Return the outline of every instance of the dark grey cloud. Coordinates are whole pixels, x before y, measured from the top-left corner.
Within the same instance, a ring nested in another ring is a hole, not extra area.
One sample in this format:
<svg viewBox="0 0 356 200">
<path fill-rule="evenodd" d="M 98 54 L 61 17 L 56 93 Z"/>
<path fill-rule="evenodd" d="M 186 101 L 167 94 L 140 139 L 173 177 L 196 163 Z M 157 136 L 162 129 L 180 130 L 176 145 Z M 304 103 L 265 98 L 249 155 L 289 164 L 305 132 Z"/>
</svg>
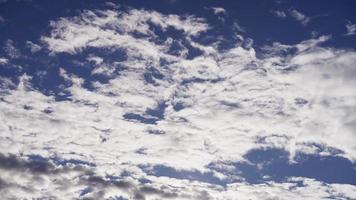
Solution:
<svg viewBox="0 0 356 200">
<path fill-rule="evenodd" d="M 57 171 L 55 168 L 51 163 L 46 160 L 39 160 L 37 159 L 26 161 L 19 158 L 14 155 L 10 155 L 6 156 L 2 154 L 0 154 L 0 168 L 8 170 L 15 170 L 19 171 L 28 170 L 32 173 L 40 173 L 44 174 L 49 173 L 56 173 Z"/>
<path fill-rule="evenodd" d="M 73 184 L 72 180 L 65 177 L 72 172 L 77 172 L 75 178 L 79 180 L 75 184 L 83 187 L 90 188 L 82 194 L 91 193 L 91 197 L 84 197 L 81 199 L 101 199 L 105 196 L 107 189 L 112 188 L 121 190 L 132 194 L 132 199 L 145 200 L 147 195 L 154 195 L 164 199 L 170 199 L 178 197 L 179 193 L 176 191 L 170 191 L 170 189 L 166 187 L 157 188 L 149 185 L 150 184 L 136 184 L 131 181 L 124 180 L 117 177 L 108 176 L 104 177 L 96 174 L 94 165 L 89 165 L 84 162 L 72 162 L 69 164 L 63 161 L 59 162 L 52 158 L 45 158 L 35 155 L 21 157 L 14 154 L 6 155 L 0 153 L 0 170 L 4 173 L 24 174 L 24 179 L 31 179 L 24 181 L 35 184 L 36 180 L 41 181 L 45 179 L 49 179 L 57 177 L 50 183 L 63 190 L 70 189 L 69 186 Z M 26 190 L 26 192 L 30 193 L 34 192 L 36 185 L 30 185 L 22 186 L 19 184 L 15 184 L 11 183 L 11 180 L 5 180 L 0 178 L 0 190 L 15 188 Z M 49 196 L 43 196 L 46 198 Z M 57 199 L 55 196 L 53 199 Z"/>
</svg>

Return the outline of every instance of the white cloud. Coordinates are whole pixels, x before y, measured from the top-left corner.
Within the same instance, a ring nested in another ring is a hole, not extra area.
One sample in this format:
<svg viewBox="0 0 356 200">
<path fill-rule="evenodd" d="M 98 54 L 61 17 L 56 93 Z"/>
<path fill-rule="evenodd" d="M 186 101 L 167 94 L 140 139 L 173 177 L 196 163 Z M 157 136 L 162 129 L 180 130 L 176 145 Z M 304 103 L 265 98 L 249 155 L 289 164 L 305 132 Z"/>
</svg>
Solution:
<svg viewBox="0 0 356 200">
<path fill-rule="evenodd" d="M 348 22 L 346 25 L 347 32 L 346 35 L 355 35 L 356 33 L 356 24 L 352 24 L 351 22 Z"/>
<path fill-rule="evenodd" d="M 165 188 L 171 192 L 177 191 L 180 199 L 205 199 L 209 196 L 218 199 L 232 199 L 237 196 L 248 199 L 297 199 L 301 197 L 308 199 L 326 199 L 332 195 L 344 195 L 354 199 L 353 186 L 328 184 L 305 178 L 291 179 L 281 183 L 249 184 L 245 182 L 232 183 L 225 188 L 200 181 L 183 180 L 146 174 L 139 166 L 165 165 L 177 170 L 189 170 L 214 173 L 213 177 L 223 180 L 226 176 L 207 167 L 211 162 L 230 163 L 245 161 L 244 155 L 252 149 L 265 147 L 286 149 L 291 155 L 291 161 L 296 152 L 316 154 L 307 144 L 311 142 L 337 148 L 345 152 L 339 155 L 354 161 L 356 156 L 354 111 L 356 107 L 355 73 L 356 52 L 324 47 L 319 44 L 328 40 L 330 36 L 323 36 L 291 45 L 276 43 L 264 48 L 265 52 L 262 57 L 257 57 L 251 39 L 240 37 L 241 41 L 228 50 L 220 51 L 213 45 L 200 43 L 193 38 L 210 27 L 203 19 L 190 16 L 164 15 L 155 11 L 135 10 L 121 12 L 109 11 L 85 11 L 76 17 L 60 19 L 52 22 L 50 35 L 42 36 L 42 40 L 53 54 L 67 53 L 81 55 L 86 48 L 109 49 L 120 49 L 127 53 L 127 60 L 110 60 L 105 57 L 92 54 L 86 57 L 94 66 L 91 72 L 104 74 L 119 65 L 124 69 L 106 83 L 92 82 L 93 91 L 84 87 L 84 78 L 73 74 L 61 68 L 60 75 L 66 82 L 62 87 L 64 92 L 70 93 L 70 100 L 56 101 L 54 96 L 47 96 L 33 88 L 28 75 L 20 76 L 17 88 L 2 87 L 0 106 L 0 148 L 2 154 L 25 155 L 37 154 L 46 157 L 56 156 L 66 159 L 77 159 L 95 164 L 95 174 L 102 177 L 128 172 L 130 181 L 136 182 L 140 178 L 148 178 L 156 188 Z M 181 52 L 173 55 L 168 52 L 173 43 L 172 39 L 156 43 L 157 36 L 150 27 L 151 22 L 164 31 L 170 27 L 183 32 L 181 40 L 188 41 L 192 47 L 202 50 L 203 54 L 187 60 L 188 48 L 183 42 L 178 42 Z M 86 176 L 77 171 L 66 175 L 56 174 L 55 177 L 72 186 L 63 189 L 63 193 L 74 199 L 83 185 L 76 181 Z M 155 118 L 146 111 L 154 109 L 162 102 L 167 106 L 162 112 L 163 118 L 151 124 L 125 119 L 125 114 L 132 113 L 144 118 Z M 49 194 L 63 195 L 56 193 L 56 186 L 50 185 L 53 177 L 42 176 L 41 189 Z M 19 173 L 13 182 L 22 183 L 31 182 L 32 178 Z M 152 73 L 152 66 L 160 76 L 151 77 L 155 84 L 146 81 L 147 73 Z M 120 191 L 126 198 L 132 198 L 137 188 L 129 191 Z M 105 198 L 118 191 L 110 187 L 105 192 Z M 19 187 L 12 191 L 19 191 L 18 196 L 27 196 L 26 191 Z M 266 137 L 266 144 L 261 144 L 256 141 L 261 137 Z M 7 179 L 12 174 L 0 173 L 3 180 Z M 152 193 L 146 198 L 159 198 L 156 193 Z M 304 182 L 305 186 L 299 188 L 297 180 Z M 175 109 L 176 104 L 182 105 L 183 109 Z M 149 134 L 156 129 L 161 134 Z M 142 37 L 137 37 L 132 33 L 141 33 Z M 43 112 L 50 107 L 51 113 Z M 7 192 L 10 196 L 17 193 Z M 35 192 L 34 197 L 41 196 Z"/>
<path fill-rule="evenodd" d="M 117 62 L 111 63 L 107 63 L 103 61 L 105 60 L 101 57 L 93 55 L 90 55 L 86 60 L 93 64 L 94 65 L 94 69 L 91 72 L 92 76 L 94 74 L 98 74 L 105 75 L 109 77 L 113 76 L 115 71 L 115 67 L 116 69 L 118 64 Z"/>
<path fill-rule="evenodd" d="M 271 11 L 271 13 L 278 17 L 282 18 L 286 18 L 287 16 L 287 15 L 284 11 L 278 10 L 275 10 Z"/>
<path fill-rule="evenodd" d="M 212 7 L 211 9 L 213 10 L 214 14 L 218 15 L 222 14 L 226 14 L 226 10 L 224 8 L 218 7 Z"/>
<path fill-rule="evenodd" d="M 41 50 L 42 48 L 41 46 L 30 41 L 26 41 L 26 47 L 30 49 L 31 53 L 35 53 Z"/>
<path fill-rule="evenodd" d="M 4 65 L 8 63 L 8 59 L 6 58 L 0 58 L 0 65 Z"/>
<path fill-rule="evenodd" d="M 301 24 L 305 26 L 306 25 L 310 22 L 310 17 L 305 16 L 304 14 L 299 11 L 298 11 L 294 9 L 291 9 L 289 13 L 291 16 L 292 17 L 296 20 L 300 22 Z"/>
<path fill-rule="evenodd" d="M 88 61 L 92 61 L 93 62 L 97 65 L 99 65 L 103 63 L 103 58 L 102 58 L 98 56 L 91 56 L 87 58 Z"/>
<path fill-rule="evenodd" d="M 253 49 L 249 50 L 238 47 L 225 53 L 219 53 L 215 50 L 210 50 L 206 56 L 198 57 L 191 60 L 186 60 L 182 57 L 170 57 L 163 52 L 166 47 L 141 39 L 137 39 L 128 34 L 123 36 L 118 34 L 113 30 L 103 30 L 99 27 L 105 22 L 115 26 L 116 18 L 108 17 L 111 11 L 103 17 L 99 17 L 87 10 L 83 18 L 85 22 L 87 17 L 94 17 L 88 26 L 74 17 L 74 22 L 63 19 L 52 23 L 55 30 L 68 30 L 58 35 L 51 35 L 55 38 L 44 37 L 44 41 L 48 42 L 50 50 L 58 52 L 65 51 L 72 53 L 78 53 L 73 49 L 79 49 L 87 46 L 102 47 L 110 46 L 116 43 L 127 50 L 130 56 L 127 61 L 120 63 L 132 69 L 107 84 L 96 84 L 97 90 L 104 94 L 109 93 L 119 95 L 122 101 L 119 105 L 125 105 L 120 113 L 131 112 L 143 114 L 147 108 L 153 108 L 158 101 L 179 102 L 188 108 L 176 113 L 168 106 L 165 114 L 167 121 L 160 122 L 160 128 L 168 133 L 173 131 L 176 136 L 182 134 L 174 131 L 177 127 L 177 119 L 186 119 L 192 128 L 185 128 L 189 132 L 196 134 L 197 139 L 189 142 L 182 136 L 183 146 L 199 146 L 201 141 L 211 141 L 199 137 L 196 129 L 206 130 L 212 133 L 219 133 L 231 138 L 230 131 L 225 132 L 224 129 L 241 132 L 241 137 L 236 136 L 235 140 L 225 141 L 213 140 L 208 148 L 215 148 L 221 159 L 239 160 L 243 154 L 255 146 L 255 137 L 262 132 L 266 132 L 266 134 L 279 133 L 287 134 L 290 139 L 284 144 L 284 148 L 290 150 L 293 155 L 297 150 L 296 148 L 304 149 L 302 143 L 309 139 L 296 136 L 309 130 L 292 124 L 297 116 L 308 114 L 302 110 L 297 111 L 294 100 L 298 94 L 303 98 L 310 97 L 311 90 L 306 93 L 302 90 L 293 94 L 289 93 L 288 90 L 296 90 L 301 83 L 297 78 L 305 76 L 297 73 L 290 76 L 279 74 L 274 74 L 267 77 L 263 74 L 268 72 L 263 66 L 269 67 L 270 60 L 283 60 L 278 54 L 265 60 L 260 60 L 255 57 Z M 326 41 L 329 37 L 323 36 L 319 38 L 305 41 L 287 48 L 297 48 L 299 52 L 295 55 L 291 54 L 282 64 L 286 67 L 297 65 L 306 65 L 312 57 L 318 56 L 317 65 L 324 59 L 329 59 L 328 55 L 323 53 L 319 56 L 313 51 L 319 43 Z M 160 57 L 170 58 L 173 62 L 169 70 L 161 70 L 166 78 L 158 81 L 160 86 L 145 85 L 143 77 L 147 63 L 153 62 L 157 63 Z M 148 21 L 154 16 L 154 20 L 164 29 L 165 25 L 161 18 L 166 19 L 159 14 L 142 11 L 141 15 L 137 9 L 124 16 L 125 21 L 144 24 L 136 30 L 148 35 L 153 35 L 143 21 L 134 20 L 138 16 L 145 16 Z M 98 41 L 88 42 L 92 39 L 79 39 L 87 37 L 93 27 L 101 34 L 93 36 Z M 321 138 L 315 133 L 313 140 L 318 139 L 325 144 L 341 148 L 342 140 L 338 145 Z M 203 166 L 215 160 L 206 160 L 200 164 L 196 158 L 196 163 L 192 163 L 191 167 L 202 169 Z M 80 88 L 72 88 L 72 94 L 78 94 L 78 98 L 83 98 L 83 94 Z M 284 81 L 291 86 L 287 90 L 279 87 L 279 81 Z M 349 144 L 347 151 L 350 157 L 355 157 L 352 151 L 353 145 Z M 231 150 L 231 145 L 241 143 L 241 147 L 233 152 Z M 68 41 L 75 41 L 77 37 L 79 41 L 77 45 L 73 42 L 71 47 L 67 48 Z M 129 25 L 121 30 L 128 32 L 134 31 Z M 186 86 L 178 86 L 184 81 L 193 81 Z M 203 151 L 198 153 L 212 158 L 216 155 L 210 155 Z M 233 104 L 237 107 L 229 112 L 219 112 L 233 107 Z M 240 119 L 241 123 L 232 123 L 230 119 Z M 235 80 L 244 81 L 245 85 L 238 85 Z M 92 92 L 85 91 L 88 97 L 96 94 Z M 229 87 L 238 89 L 239 93 L 232 92 Z M 202 79 L 202 83 L 193 83 L 195 79 Z M 173 80 L 175 84 L 170 86 L 167 80 Z M 281 50 L 286 49 L 286 45 L 279 45 Z M 250 132 L 247 138 L 245 132 L 239 130 L 246 130 Z M 171 166 L 180 167 L 172 161 Z M 308 112 L 322 112 L 316 109 Z M 346 131 L 344 139 L 350 136 Z M 113 40 L 113 42 L 101 42 L 106 40 Z M 102 73 L 96 69 L 93 73 Z M 161 95 L 157 95 L 156 91 L 161 91 Z M 249 79 L 258 80 L 252 83 Z M 328 123 L 318 120 L 325 125 Z M 57 47 L 56 42 L 62 44 Z M 126 39 L 118 39 L 122 36 Z M 245 47 L 251 48 L 251 44 Z M 272 72 L 276 69 L 271 67 Z M 296 80 L 299 82 L 288 82 Z M 281 121 L 287 124 L 282 125 Z M 245 43 L 250 43 L 246 39 Z M 319 130 L 324 134 L 324 130 Z M 259 126 L 254 125 L 258 122 Z M 276 46 L 271 49 L 275 50 Z M 263 93 L 259 92 L 267 90 Z"/>
<path fill-rule="evenodd" d="M 216 15 L 220 21 L 225 22 L 225 17 L 229 15 L 228 14 L 226 10 L 224 8 L 220 7 L 212 7 L 211 10 L 213 11 L 214 15 Z"/>
<path fill-rule="evenodd" d="M 50 50 L 55 53 L 62 52 L 74 53 L 86 47 L 123 47 L 132 50 L 146 53 L 151 52 L 143 49 L 149 49 L 153 50 L 155 49 L 147 40 L 133 38 L 129 33 L 138 32 L 149 37 L 155 37 L 155 35 L 150 28 L 148 22 L 150 22 L 158 26 L 164 30 L 170 27 L 183 31 L 188 36 L 193 36 L 197 35 L 201 32 L 206 31 L 208 27 L 202 18 L 195 18 L 191 16 L 186 16 L 183 18 L 176 15 L 163 15 L 155 11 L 135 10 L 131 10 L 127 13 L 119 13 L 109 10 L 107 11 L 98 11 L 99 16 L 95 13 L 91 11 L 86 11 L 79 17 L 75 17 L 71 19 L 62 18 L 60 21 L 50 23 L 53 28 L 53 30 L 50 37 L 42 37 L 42 40 L 48 44 Z"/>
<path fill-rule="evenodd" d="M 108 1 L 109 2 L 105 2 L 105 6 L 106 5 L 112 8 L 118 9 L 120 7 L 119 4 L 116 4 L 112 2 Z"/>
</svg>

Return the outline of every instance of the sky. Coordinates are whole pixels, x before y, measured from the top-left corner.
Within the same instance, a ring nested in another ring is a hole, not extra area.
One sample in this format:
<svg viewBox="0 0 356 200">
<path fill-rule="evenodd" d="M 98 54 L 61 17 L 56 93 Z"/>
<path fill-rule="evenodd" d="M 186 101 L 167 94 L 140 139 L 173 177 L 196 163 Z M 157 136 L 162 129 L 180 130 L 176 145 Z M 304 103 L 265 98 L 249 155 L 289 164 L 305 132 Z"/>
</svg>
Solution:
<svg viewBox="0 0 356 200">
<path fill-rule="evenodd" d="M 160 199 L 235 200 L 284 200 L 295 199 L 312 200 L 323 199 L 356 200 L 356 1 L 350 0 L 268 0 L 148 0 L 112 1 L 94 0 L 0 0 L 0 191 L 2 199 L 59 199 L 151 200 Z"/>
</svg>

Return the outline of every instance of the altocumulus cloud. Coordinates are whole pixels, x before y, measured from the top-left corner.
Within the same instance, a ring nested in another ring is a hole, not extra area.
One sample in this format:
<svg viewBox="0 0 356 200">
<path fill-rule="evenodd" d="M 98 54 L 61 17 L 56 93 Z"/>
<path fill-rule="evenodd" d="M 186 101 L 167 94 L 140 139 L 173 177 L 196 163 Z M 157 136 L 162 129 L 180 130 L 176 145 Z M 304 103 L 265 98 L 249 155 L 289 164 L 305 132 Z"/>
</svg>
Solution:
<svg viewBox="0 0 356 200">
<path fill-rule="evenodd" d="M 261 47 L 262 54 L 257 56 L 251 39 L 241 36 L 231 48 L 222 50 L 218 48 L 219 39 L 205 44 L 198 39 L 213 28 L 205 19 L 190 15 L 181 16 L 140 9 L 127 9 L 126 11 L 110 10 L 83 10 L 77 16 L 60 18 L 49 23 L 50 31 L 41 36 L 38 43 L 26 42 L 31 52 L 46 51 L 52 57 L 64 55 L 85 57 L 81 65 L 91 64 L 91 74 L 106 76 L 108 82 L 90 81 L 63 68 L 57 71 L 63 82 L 58 93 L 67 95 L 65 99 L 58 100 L 54 95 L 45 94 L 31 84 L 31 76 L 23 73 L 16 83 L 2 77 L 0 103 L 0 149 L 0 189 L 4 198 L 91 199 L 236 199 L 324 199 L 333 198 L 356 199 L 356 186 L 340 183 L 326 183 L 312 178 L 298 177 L 288 177 L 282 181 L 267 180 L 258 184 L 250 184 L 241 173 L 233 173 L 238 163 L 249 163 L 246 155 L 254 149 L 280 149 L 288 153 L 288 163 L 296 163 L 298 154 L 342 157 L 353 163 L 356 158 L 356 115 L 356 82 L 356 51 L 324 47 L 323 43 L 329 41 L 331 36 L 322 36 L 291 45 L 277 43 Z M 8 58 L 1 58 L 1 65 L 21 56 L 10 39 L 6 44 Z M 291 11 L 291 15 L 305 25 L 310 20 L 296 11 Z M 92 49 L 124 55 L 117 59 L 100 54 Z M 191 50 L 201 52 L 192 56 Z M 224 11 L 214 9 L 219 13 Z"/>
</svg>

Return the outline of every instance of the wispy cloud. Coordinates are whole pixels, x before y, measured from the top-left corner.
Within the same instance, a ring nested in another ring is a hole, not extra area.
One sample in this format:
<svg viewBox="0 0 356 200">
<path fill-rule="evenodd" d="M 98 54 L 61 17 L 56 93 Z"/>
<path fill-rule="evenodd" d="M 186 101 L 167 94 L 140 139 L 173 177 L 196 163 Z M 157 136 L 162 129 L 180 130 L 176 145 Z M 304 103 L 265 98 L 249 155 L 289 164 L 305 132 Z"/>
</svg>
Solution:
<svg viewBox="0 0 356 200">
<path fill-rule="evenodd" d="M 13 40 L 9 39 L 8 40 L 7 39 L 3 48 L 7 55 L 11 58 L 18 58 L 21 54 L 19 49 L 15 46 L 15 42 Z"/>
<path fill-rule="evenodd" d="M 4 23 L 5 22 L 5 18 L 1 16 L 0 17 L 0 24 Z"/>
<path fill-rule="evenodd" d="M 304 26 L 305 26 L 311 21 L 312 17 L 307 17 L 306 15 L 299 11 L 295 9 L 291 9 L 287 11 L 281 10 L 271 10 L 270 12 L 275 16 L 279 18 L 286 19 L 288 17 L 290 17 L 296 20 L 302 24 Z"/>
<path fill-rule="evenodd" d="M 271 13 L 278 17 L 282 18 L 286 18 L 287 16 L 287 15 L 284 11 L 280 10 L 272 10 Z"/>
<path fill-rule="evenodd" d="M 308 17 L 299 11 L 298 11 L 294 9 L 293 9 L 289 11 L 290 16 L 294 18 L 295 20 L 299 21 L 302 25 L 306 26 L 310 21 L 310 17 Z"/>
</svg>

